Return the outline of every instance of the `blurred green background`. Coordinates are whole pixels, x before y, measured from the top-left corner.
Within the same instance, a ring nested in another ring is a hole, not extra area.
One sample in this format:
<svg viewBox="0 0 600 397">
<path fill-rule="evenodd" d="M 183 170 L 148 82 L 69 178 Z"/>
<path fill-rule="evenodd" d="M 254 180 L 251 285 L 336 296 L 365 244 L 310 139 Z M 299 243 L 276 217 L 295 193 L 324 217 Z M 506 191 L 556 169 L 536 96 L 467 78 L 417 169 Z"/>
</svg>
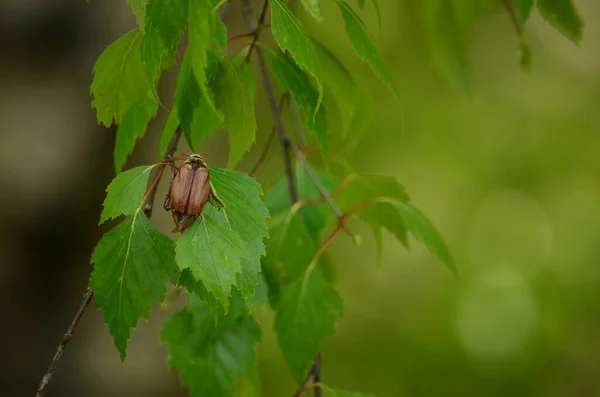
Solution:
<svg viewBox="0 0 600 397">
<path fill-rule="evenodd" d="M 460 277 L 456 278 L 414 240 L 409 253 L 388 235 L 380 263 L 369 231 L 357 222 L 350 225 L 363 236 L 360 248 L 343 236 L 329 249 L 337 270 L 337 287 L 345 302 L 345 314 L 323 352 L 323 380 L 331 386 L 383 396 L 600 396 L 600 205 L 600 111 L 600 3 L 592 0 L 575 1 L 585 22 L 583 41 L 577 48 L 533 12 L 525 32 L 534 57 L 530 72 L 520 70 L 518 40 L 500 1 L 467 0 L 451 2 L 461 6 L 482 5 L 475 16 L 466 11 L 455 26 L 446 14 L 434 24 L 425 23 L 421 11 L 426 0 L 380 0 L 383 18 L 381 34 L 368 4 L 364 16 L 394 75 L 402 98 L 398 102 L 354 55 L 334 3 L 323 1 L 326 23 L 318 24 L 304 18 L 307 29 L 335 50 L 373 95 L 373 115 L 354 152 L 344 154 L 356 170 L 394 176 L 405 186 L 416 204 L 442 232 L 457 262 Z M 0 381 L 2 395 L 31 397 L 77 307 L 91 269 L 88 259 L 98 238 L 108 229 L 96 227 L 106 186 L 113 176 L 112 147 L 115 131 L 97 127 L 88 92 L 93 64 L 104 47 L 135 25 L 125 0 L 94 2 L 67 0 L 0 3 L 0 46 L 4 49 L 0 69 L 0 193 L 0 302 L 2 362 Z M 47 396 L 184 396 L 175 372 L 167 369 L 165 348 L 157 339 L 163 320 L 184 302 L 164 311 L 158 305 L 148 322 L 141 321 L 131 340 L 126 363 L 122 366 L 101 314 L 93 308 L 87 312 L 61 362 Z M 277 348 L 270 309 L 261 308 L 256 312 L 263 328 L 263 341 L 258 350 L 261 382 L 265 396 L 291 395 L 296 388 Z M 161 112 L 127 165 L 155 162 L 159 133 L 167 114 Z M 268 108 L 258 92 L 258 143 L 239 168 L 248 171 L 261 151 L 272 125 Z M 224 166 L 228 149 L 226 134 L 218 134 L 204 146 L 212 164 Z M 227 21 L 231 35 L 246 32 L 236 0 Z M 160 91 L 166 105 L 171 105 L 175 72 L 165 75 Z M 276 155 L 266 165 L 261 176 L 267 182 L 282 169 Z M 171 227 L 169 215 L 157 210 L 154 222 L 165 231 Z M 462 73 L 456 50 L 462 46 L 465 68 Z"/>
</svg>

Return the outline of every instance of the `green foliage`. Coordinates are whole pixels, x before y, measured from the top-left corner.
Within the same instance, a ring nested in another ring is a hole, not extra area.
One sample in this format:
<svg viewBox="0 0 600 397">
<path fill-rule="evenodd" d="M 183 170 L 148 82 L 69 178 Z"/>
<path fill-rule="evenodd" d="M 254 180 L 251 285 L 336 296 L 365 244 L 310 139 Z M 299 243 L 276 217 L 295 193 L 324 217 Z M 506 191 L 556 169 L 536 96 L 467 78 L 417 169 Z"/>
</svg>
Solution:
<svg viewBox="0 0 600 397">
<path fill-rule="evenodd" d="M 174 52 L 182 34 L 185 30 L 189 7 L 188 0 L 150 0 L 147 6 L 147 15 L 146 24 L 148 32 L 151 29 L 157 31 L 158 38 L 169 52 Z"/>
<path fill-rule="evenodd" d="M 314 77 L 317 83 L 317 88 L 319 93 L 319 97 L 317 102 L 318 106 L 321 104 L 323 90 L 318 59 L 315 48 L 312 41 L 306 34 L 301 23 L 280 0 L 270 0 L 272 26 L 271 31 L 277 43 L 283 52 L 288 50 L 293 58 L 300 67 L 305 70 Z"/>
<path fill-rule="evenodd" d="M 140 166 L 118 174 L 113 180 L 107 188 L 107 196 L 104 202 L 99 224 L 101 224 L 107 220 L 118 217 L 122 214 L 127 215 L 132 215 L 139 207 L 145 192 L 149 174 L 153 167 L 151 166 Z"/>
<path fill-rule="evenodd" d="M 185 137 L 191 145 L 191 127 L 194 117 L 194 113 L 200 101 L 201 95 L 201 91 L 191 66 L 190 56 L 186 53 L 180 68 L 177 80 L 175 106 L 177 110 L 177 115 L 179 119 L 180 127 Z"/>
<path fill-rule="evenodd" d="M 528 19 L 534 4 L 534 0 L 516 0 L 516 4 L 519 10 L 520 17 L 521 17 L 524 22 Z"/>
<path fill-rule="evenodd" d="M 374 9 L 377 18 L 378 26 L 379 31 L 381 31 L 381 13 L 379 4 L 378 0 L 371 0 L 371 3 Z M 363 9 L 364 8 L 365 0 L 358 0 L 358 4 L 361 9 Z"/>
<path fill-rule="evenodd" d="M 341 135 L 342 139 L 346 138 L 351 130 L 356 133 L 359 128 L 359 121 L 365 113 L 368 113 L 368 106 L 364 106 L 364 102 L 368 95 L 358 85 L 355 79 L 339 58 L 322 44 L 315 40 L 314 42 L 319 57 L 324 83 L 331 96 L 338 111 L 341 121 Z"/>
<path fill-rule="evenodd" d="M 241 159 L 244 153 L 248 151 L 255 140 L 256 130 L 256 123 L 254 111 L 254 98 L 251 92 L 248 80 L 245 76 L 241 66 L 234 62 L 229 57 L 224 57 L 221 61 L 219 71 L 215 79 L 215 100 L 217 107 L 222 113 L 224 117 L 224 124 L 229 133 L 230 155 L 229 153 L 228 167 L 233 168 Z"/>
<path fill-rule="evenodd" d="M 250 303 L 254 300 L 254 288 L 258 282 L 257 274 L 260 269 L 259 257 L 265 253 L 263 240 L 267 235 L 265 221 L 268 216 L 268 211 L 260 199 L 261 189 L 255 180 L 239 172 L 211 167 L 211 179 L 215 189 L 228 207 L 220 212 L 207 206 L 199 220 L 177 240 L 176 259 L 181 270 L 189 268 L 194 278 L 202 282 L 205 288 L 227 309 L 231 286 L 238 285 L 244 299 Z M 244 200 L 240 199 L 240 194 L 244 194 Z"/>
<path fill-rule="evenodd" d="M 179 273 L 175 264 L 173 242 L 153 227 L 141 210 L 137 210 L 116 227 L 105 234 L 96 247 L 90 261 L 95 265 L 90 281 L 90 286 L 95 294 L 96 305 L 104 311 L 105 319 L 120 355 L 124 362 L 131 329 L 135 327 L 140 317 L 148 320 L 152 303 L 164 300 L 166 282 L 177 282 Z"/>
<path fill-rule="evenodd" d="M 198 220 L 177 240 L 176 257 L 177 263 L 181 270 L 189 268 L 196 281 L 201 279 L 208 292 L 212 294 L 227 310 L 231 286 L 235 284 L 236 274 L 241 271 L 241 257 L 247 256 L 247 252 L 243 243 L 239 237 L 227 224 L 225 219 L 215 218 L 203 213 Z"/>
<path fill-rule="evenodd" d="M 469 27 L 460 25 L 455 15 L 454 8 L 458 3 L 447 0 L 432 0 L 425 2 L 420 2 L 420 11 L 432 61 L 439 74 L 446 79 L 456 88 L 465 91 L 470 90 L 466 69 L 466 63 L 462 40 L 463 32 Z"/>
<path fill-rule="evenodd" d="M 347 34 L 350 39 L 355 50 L 361 59 L 367 62 L 377 77 L 381 79 L 390 89 L 397 98 L 399 95 L 397 88 L 381 54 L 374 43 L 373 39 L 366 27 L 364 23 L 351 7 L 344 0 L 336 0 L 344 20 Z"/>
<path fill-rule="evenodd" d="M 573 4 L 572 0 L 537 0 L 536 3 L 538 9 L 543 17 L 564 35 L 572 41 L 577 44 L 581 41 L 582 37 L 583 23 L 578 13 Z"/>
<path fill-rule="evenodd" d="M 198 1 L 190 0 L 189 5 L 189 25 L 188 46 L 186 51 L 190 56 L 192 68 L 198 85 L 202 88 L 206 83 L 206 74 L 205 70 L 208 63 L 207 51 L 211 42 L 211 28 L 210 24 L 211 18 L 211 1 L 207 0 L 202 0 Z"/>
<path fill-rule="evenodd" d="M 351 392 L 340 390 L 332 389 L 326 386 L 322 385 L 323 395 L 325 397 L 372 397 L 372 395 L 368 394 Z"/>
<path fill-rule="evenodd" d="M 430 221 L 418 210 L 395 178 L 375 175 L 353 175 L 340 185 L 340 178 L 311 165 L 313 172 L 308 174 L 301 162 L 294 163 L 294 178 L 301 203 L 290 203 L 288 174 L 275 179 L 263 201 L 261 184 L 250 176 L 234 170 L 209 167 L 212 186 L 226 207 L 219 210 L 208 204 L 194 224 L 181 235 L 165 235 L 154 228 L 141 210 L 152 166 L 143 166 L 120 172 L 151 119 L 155 117 L 161 102 L 157 90 L 162 72 L 180 62 L 174 96 L 175 101 L 160 135 L 159 152 L 161 158 L 178 128 L 193 151 L 198 152 L 207 137 L 223 128 L 228 132 L 230 149 L 227 167 L 234 168 L 251 149 L 256 137 L 255 90 L 252 65 L 245 60 L 246 49 L 236 54 L 228 46 L 227 28 L 218 15 L 219 0 L 128 0 L 140 26 L 106 48 L 95 65 L 91 92 L 99 123 L 118 126 L 114 154 L 115 178 L 108 187 L 99 224 L 125 214 L 125 219 L 102 237 L 91 258 L 95 268 L 89 281 L 123 361 L 130 334 L 140 318 L 148 318 L 153 303 L 164 301 L 167 282 L 186 288 L 187 305 L 167 321 L 160 336 L 169 346 L 169 366 L 176 369 L 193 396 L 260 395 L 254 348 L 260 337 L 260 328 L 250 313 L 267 299 L 275 313 L 275 330 L 285 361 L 295 379 L 302 384 L 317 352 L 321 351 L 343 312 L 343 303 L 333 284 L 336 263 L 324 252 L 330 241 L 326 236 L 342 236 L 334 210 L 321 196 L 316 183 L 329 193 L 337 190 L 335 204 L 342 212 L 344 221 L 355 216 L 370 226 L 381 254 L 384 229 L 407 247 L 410 233 L 455 272 L 455 264 L 443 239 Z M 368 125 L 372 103 L 362 83 L 330 49 L 309 37 L 299 19 L 289 10 L 287 1 L 269 0 L 272 34 L 279 49 L 257 41 L 266 55 L 268 69 L 283 91 L 288 93 L 299 108 L 306 131 L 313 135 L 327 163 L 330 155 L 341 156 L 360 143 L 358 133 Z M 456 85 L 467 87 L 463 49 L 464 35 L 488 0 L 430 0 L 418 5 L 437 69 Z M 362 19 L 345 0 L 335 0 L 354 50 L 398 98 L 399 93 L 388 67 Z M 570 0 L 538 0 L 537 6 L 543 16 L 576 43 L 581 39 L 582 23 Z M 324 20 L 319 0 L 301 0 L 306 11 L 319 22 Z M 359 397 L 365 395 L 322 387 L 324 396 Z M 519 0 L 516 4 L 523 21 L 528 17 L 534 1 Z M 370 1 L 381 30 L 381 11 L 377 0 Z M 185 31 L 188 38 L 183 58 L 177 50 Z M 254 38 L 247 31 L 236 38 Z M 358 7 L 363 10 L 366 0 L 357 0 Z"/>
<path fill-rule="evenodd" d="M 125 116 L 122 123 L 118 128 L 116 137 L 114 157 L 115 172 L 120 172 L 125 162 L 127 157 L 134 149 L 137 139 L 141 138 L 144 134 L 148 123 L 156 114 L 159 104 L 153 96 L 149 96 L 142 101 L 135 104 L 131 107 Z"/>
<path fill-rule="evenodd" d="M 179 126 L 179 121 L 177 109 L 175 106 L 170 112 L 166 122 L 161 133 L 159 144 L 159 148 L 158 155 L 160 159 L 163 156 L 166 150 L 168 144 L 174 134 Z"/>
<path fill-rule="evenodd" d="M 181 380 L 190 390 L 192 396 L 227 396 L 231 394 L 240 380 L 244 379 L 250 365 L 254 363 L 255 357 L 254 347 L 260 338 L 260 330 L 257 323 L 248 313 L 241 298 L 237 295 L 232 300 L 232 307 L 226 315 L 221 309 L 217 319 L 213 318 L 212 313 L 205 302 L 192 296 L 187 307 L 174 315 L 166 322 L 161 333 L 161 339 L 169 345 L 169 366 L 178 370 Z"/>
<path fill-rule="evenodd" d="M 343 314 L 343 302 L 335 289 L 316 272 L 310 272 L 299 278 L 291 284 L 282 289 L 281 298 L 277 307 L 277 312 L 275 320 L 275 325 L 278 335 L 279 344 L 282 350 L 284 358 L 294 377 L 298 382 L 302 382 L 316 353 L 322 349 L 326 337 L 334 332 L 336 320 Z"/>
<path fill-rule="evenodd" d="M 261 185 L 254 179 L 242 173 L 236 171 L 210 167 L 212 182 L 221 199 L 227 204 L 226 212 L 229 225 L 241 238 L 249 255 L 241 260 L 242 270 L 237 276 L 237 286 L 248 305 L 252 301 L 258 280 L 257 274 L 260 270 L 260 257 L 265 254 L 264 240 L 268 237 L 269 233 L 267 228 L 266 221 L 269 216 L 269 212 L 261 199 L 262 193 Z"/>
<path fill-rule="evenodd" d="M 319 0 L 302 0 L 302 3 L 304 7 L 317 21 L 321 22 L 324 20 L 321 9 L 319 4 Z"/>
<path fill-rule="evenodd" d="M 91 85 L 91 92 L 94 97 L 92 105 L 97 111 L 98 122 L 110 127 L 112 123 L 121 124 L 125 115 L 132 106 L 148 95 L 149 85 L 144 67 L 141 60 L 140 50 L 141 46 L 141 34 L 138 28 L 124 35 L 105 49 L 98 59 L 94 67 L 94 78 Z"/>
<path fill-rule="evenodd" d="M 443 239 L 428 219 L 414 207 L 404 189 L 394 178 L 374 175 L 355 175 L 347 179 L 346 185 L 341 193 L 335 197 L 335 201 L 343 211 L 357 211 L 357 215 L 372 229 L 377 242 L 379 252 L 381 253 L 382 245 L 381 229 L 385 228 L 401 242 L 408 247 L 406 232 L 410 232 L 416 239 L 424 243 L 432 253 L 436 254 L 452 271 L 456 271 L 454 262 Z"/>
<path fill-rule="evenodd" d="M 302 111 L 304 117 L 304 121 L 309 131 L 315 135 L 325 157 L 327 155 L 329 143 L 327 131 L 327 114 L 325 108 L 319 105 L 319 93 L 308 76 L 298 67 L 294 61 L 281 52 L 267 47 L 264 49 L 268 59 L 270 68 L 283 90 L 289 92 L 295 102 Z"/>
<path fill-rule="evenodd" d="M 136 17 L 139 28 L 142 33 L 146 32 L 145 31 L 145 26 L 146 8 L 148 0 L 127 0 L 130 5 L 133 13 Z"/>
</svg>

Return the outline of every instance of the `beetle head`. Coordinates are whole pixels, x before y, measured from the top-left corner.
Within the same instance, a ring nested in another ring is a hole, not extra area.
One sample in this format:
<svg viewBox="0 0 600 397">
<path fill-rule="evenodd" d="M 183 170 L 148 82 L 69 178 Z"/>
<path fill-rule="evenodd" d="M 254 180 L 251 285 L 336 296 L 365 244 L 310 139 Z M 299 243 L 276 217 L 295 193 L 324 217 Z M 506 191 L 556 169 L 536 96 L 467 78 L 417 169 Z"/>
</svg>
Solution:
<svg viewBox="0 0 600 397">
<path fill-rule="evenodd" d="M 206 168 L 207 166 L 206 162 L 204 161 L 202 156 L 198 154 L 191 154 L 185 162 L 185 164 L 192 164 L 201 166 Z"/>
</svg>

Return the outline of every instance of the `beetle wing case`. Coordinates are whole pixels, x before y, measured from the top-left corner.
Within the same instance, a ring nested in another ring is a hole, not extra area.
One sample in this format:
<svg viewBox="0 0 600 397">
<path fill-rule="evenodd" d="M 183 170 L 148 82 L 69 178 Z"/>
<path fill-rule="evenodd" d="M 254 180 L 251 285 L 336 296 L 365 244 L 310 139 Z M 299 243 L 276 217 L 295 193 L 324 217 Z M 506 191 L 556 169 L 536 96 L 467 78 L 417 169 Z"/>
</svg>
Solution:
<svg viewBox="0 0 600 397">
<path fill-rule="evenodd" d="M 180 167 L 172 182 L 170 190 L 170 194 L 171 208 L 176 211 L 184 213 L 186 210 L 186 206 L 189 198 L 195 172 L 192 166 L 186 164 Z"/>
<path fill-rule="evenodd" d="M 194 172 L 191 189 L 188 202 L 187 214 L 198 215 L 201 213 L 209 198 L 211 192 L 209 171 L 207 168 L 201 167 Z"/>
</svg>

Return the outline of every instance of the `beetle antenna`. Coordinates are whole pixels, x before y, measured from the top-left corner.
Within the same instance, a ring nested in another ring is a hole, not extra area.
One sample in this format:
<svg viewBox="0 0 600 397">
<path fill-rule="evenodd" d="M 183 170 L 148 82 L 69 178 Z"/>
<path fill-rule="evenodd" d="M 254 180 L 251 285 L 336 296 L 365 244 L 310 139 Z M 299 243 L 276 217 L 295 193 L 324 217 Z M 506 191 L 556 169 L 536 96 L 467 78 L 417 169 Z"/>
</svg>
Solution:
<svg viewBox="0 0 600 397">
<path fill-rule="evenodd" d="M 189 156 L 183 155 L 181 156 L 177 156 L 165 159 L 163 162 L 169 162 L 183 160 L 187 160 Z"/>
</svg>

